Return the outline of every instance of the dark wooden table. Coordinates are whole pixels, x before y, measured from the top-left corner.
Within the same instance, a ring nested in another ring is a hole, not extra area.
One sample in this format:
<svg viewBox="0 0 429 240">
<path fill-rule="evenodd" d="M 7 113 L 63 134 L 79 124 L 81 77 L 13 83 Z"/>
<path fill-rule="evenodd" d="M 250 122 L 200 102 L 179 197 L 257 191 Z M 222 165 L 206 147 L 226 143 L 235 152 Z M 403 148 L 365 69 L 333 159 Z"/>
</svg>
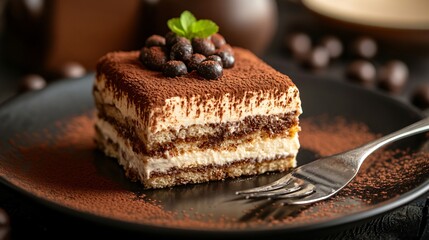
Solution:
<svg viewBox="0 0 429 240">
<path fill-rule="evenodd" d="M 71 216 L 62 214 L 32 200 L 0 184 L 0 208 L 5 209 L 11 219 L 11 239 L 32 238 L 57 238 L 61 236 L 67 236 L 67 238 L 75 238 L 87 236 L 86 231 L 96 235 L 100 238 L 118 235 L 124 237 L 137 237 L 135 233 L 125 233 L 120 230 L 107 228 L 92 222 Z M 365 223 L 345 229 L 340 229 L 327 236 L 314 236 L 313 239 L 429 239 L 429 224 L 428 215 L 429 193 L 405 206 Z M 306 71 L 292 59 L 284 49 L 282 41 L 284 36 L 292 31 L 305 31 L 315 38 L 328 34 L 339 34 L 331 29 L 318 25 L 318 20 L 304 10 L 302 6 L 285 1 L 279 1 L 279 29 L 276 36 L 264 57 L 266 61 L 275 65 L 287 65 L 290 70 L 288 73 L 292 78 L 296 75 L 309 74 L 314 74 L 332 81 L 345 81 L 344 70 L 350 58 L 336 61 L 324 70 L 313 72 Z M 403 93 L 391 96 L 410 105 L 409 98 L 413 88 L 420 83 L 429 81 L 429 53 L 423 53 L 420 55 L 398 54 L 394 56 L 406 62 L 409 66 L 411 75 Z M 24 74 L 16 66 L 12 66 L 3 60 L 0 52 L 0 103 L 17 95 L 20 77 Z M 373 61 L 383 62 L 393 56 L 388 54 L 381 54 Z M 350 38 L 350 35 L 343 35 L 339 37 Z M 389 49 L 380 49 L 384 52 L 390 52 Z"/>
</svg>

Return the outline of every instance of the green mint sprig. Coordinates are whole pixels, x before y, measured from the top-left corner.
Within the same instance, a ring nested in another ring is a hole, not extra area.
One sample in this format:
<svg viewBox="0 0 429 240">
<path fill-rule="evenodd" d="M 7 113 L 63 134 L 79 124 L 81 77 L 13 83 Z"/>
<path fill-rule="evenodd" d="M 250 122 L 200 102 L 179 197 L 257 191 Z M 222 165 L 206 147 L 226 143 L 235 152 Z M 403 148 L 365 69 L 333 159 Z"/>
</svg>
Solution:
<svg viewBox="0 0 429 240">
<path fill-rule="evenodd" d="M 197 20 L 194 15 L 187 10 L 181 13 L 180 18 L 173 18 L 168 20 L 167 24 L 170 30 L 175 33 L 179 36 L 184 37 L 191 40 L 193 38 L 197 37 L 202 38 L 206 38 L 218 32 L 219 28 L 217 24 L 210 20 L 204 19 Z"/>
</svg>

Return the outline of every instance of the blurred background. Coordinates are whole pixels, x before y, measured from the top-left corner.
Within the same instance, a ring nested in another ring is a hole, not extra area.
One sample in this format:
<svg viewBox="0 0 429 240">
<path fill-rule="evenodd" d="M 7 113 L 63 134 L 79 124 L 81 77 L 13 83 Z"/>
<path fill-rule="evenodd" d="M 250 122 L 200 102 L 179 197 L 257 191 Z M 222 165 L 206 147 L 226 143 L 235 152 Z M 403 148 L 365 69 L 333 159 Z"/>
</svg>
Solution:
<svg viewBox="0 0 429 240">
<path fill-rule="evenodd" d="M 168 30 L 165 22 L 172 17 L 178 17 L 183 10 L 190 10 L 198 18 L 213 19 L 220 27 L 220 32 L 230 44 L 250 49 L 269 63 L 292 77 L 309 74 L 316 77 L 361 85 L 370 89 L 383 92 L 424 110 L 429 107 L 429 16 L 429 2 L 425 0 L 396 1 L 388 0 L 350 0 L 341 2 L 325 0 L 222 0 L 212 1 L 190 0 L 129 0 L 125 1 L 107 0 L 0 0 L 0 102 L 24 91 L 40 89 L 60 79 L 81 77 L 94 71 L 98 59 L 107 52 L 137 50 L 143 46 L 145 38 L 153 34 L 164 35 Z"/>
</svg>

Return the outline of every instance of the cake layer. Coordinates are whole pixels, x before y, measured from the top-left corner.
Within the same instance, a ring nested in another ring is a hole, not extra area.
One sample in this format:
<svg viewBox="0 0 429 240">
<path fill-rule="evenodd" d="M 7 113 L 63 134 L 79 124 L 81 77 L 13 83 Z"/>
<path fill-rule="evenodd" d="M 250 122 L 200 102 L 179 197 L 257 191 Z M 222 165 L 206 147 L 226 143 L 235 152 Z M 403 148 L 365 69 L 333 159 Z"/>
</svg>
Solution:
<svg viewBox="0 0 429 240">
<path fill-rule="evenodd" d="M 283 114 L 267 116 L 252 116 L 246 117 L 242 122 L 235 122 L 190 126 L 184 129 L 181 129 L 177 135 L 169 131 L 165 131 L 157 133 L 156 141 L 152 142 L 148 142 L 141 130 L 137 128 L 134 122 L 122 117 L 117 109 L 109 105 L 101 105 L 97 107 L 99 110 L 98 117 L 108 122 L 116 128 L 122 134 L 124 138 L 128 138 L 132 140 L 133 144 L 133 151 L 151 156 L 161 155 L 166 151 L 180 151 L 177 146 L 180 144 L 192 141 L 200 148 L 217 147 L 225 141 L 240 141 L 243 137 L 257 133 L 263 137 L 288 136 L 292 136 L 297 133 L 300 129 L 298 125 L 298 118 L 294 112 L 287 114 Z"/>
<path fill-rule="evenodd" d="M 165 158 L 167 157 L 176 156 L 185 152 L 194 151 L 200 151 L 208 149 L 222 150 L 223 149 L 234 149 L 237 145 L 245 143 L 252 143 L 255 138 L 265 139 L 283 137 L 283 138 L 290 137 L 295 137 L 300 127 L 295 126 L 288 130 L 274 134 L 270 134 L 265 131 L 257 131 L 241 136 L 232 136 L 225 138 L 214 136 L 207 136 L 197 139 L 186 139 L 182 141 L 177 141 L 162 145 L 152 151 L 148 151 L 139 139 L 134 137 L 129 138 L 130 136 L 128 132 L 122 130 L 125 128 L 117 128 L 119 127 L 110 123 L 112 122 L 106 121 L 121 133 L 120 136 L 125 139 L 129 139 L 131 143 L 131 149 L 136 153 L 145 155 L 151 157 Z M 101 123 L 101 126 L 96 128 L 102 127 Z"/>
<path fill-rule="evenodd" d="M 119 163 L 123 167 L 128 178 L 134 181 L 140 182 L 147 188 L 161 188 L 192 183 L 199 183 L 236 177 L 259 174 L 275 171 L 284 171 L 292 168 L 296 166 L 296 161 L 295 156 L 280 157 L 273 159 L 244 159 L 221 165 L 216 164 L 192 166 L 181 168 L 172 168 L 168 171 L 155 171 L 150 173 L 150 178 L 145 177 L 143 178 L 140 169 L 123 158 L 118 144 L 102 135 L 97 135 L 97 142 L 107 155 L 117 158 Z"/>
<path fill-rule="evenodd" d="M 130 140 L 124 138 L 118 133 L 114 127 L 107 122 L 98 118 L 96 123 L 98 131 L 97 142 L 107 155 L 117 158 L 119 162 L 125 169 L 129 169 L 138 174 L 138 179 L 148 179 L 160 174 L 166 174 L 183 169 L 216 166 L 230 165 L 236 162 L 246 160 L 250 160 L 254 163 L 279 159 L 290 158 L 295 159 L 299 147 L 298 136 L 288 137 L 269 138 L 265 139 L 255 137 L 252 142 L 239 144 L 233 149 L 215 150 L 210 148 L 200 151 L 195 151 L 185 152 L 176 156 L 167 156 L 166 158 L 152 157 L 134 152 L 132 149 Z M 295 163 L 286 165 L 287 166 L 295 166 Z"/>
<path fill-rule="evenodd" d="M 223 77 L 213 81 L 204 80 L 195 73 L 190 73 L 181 77 L 167 78 L 158 72 L 148 70 L 138 61 L 138 52 L 118 52 L 109 54 L 102 58 L 97 67 L 97 78 L 95 84 L 94 92 L 96 99 L 102 99 L 103 104 L 111 105 L 119 110 L 120 115 L 133 121 L 150 142 L 157 141 L 157 132 L 168 131 L 178 134 L 183 129 L 192 126 L 214 123 L 239 122 L 247 117 L 256 115 L 267 116 L 295 112 L 298 116 L 301 112 L 301 106 L 298 89 L 288 77 L 274 70 L 247 50 L 235 48 L 236 65 L 230 69 L 224 69 Z"/>
<path fill-rule="evenodd" d="M 281 171 L 285 171 L 292 168 L 296 165 L 295 157 L 286 157 L 284 158 L 256 161 L 249 159 L 235 162 L 227 165 L 219 166 L 207 166 L 183 169 L 168 173 L 160 174 L 156 174 L 149 179 L 142 179 L 138 178 L 138 173 L 131 169 L 125 170 L 127 177 L 134 181 L 138 181 L 148 188 L 161 188 L 192 183 L 200 183 L 210 181 L 223 180 L 227 178 L 231 178 L 267 173 L 265 172 Z"/>
</svg>

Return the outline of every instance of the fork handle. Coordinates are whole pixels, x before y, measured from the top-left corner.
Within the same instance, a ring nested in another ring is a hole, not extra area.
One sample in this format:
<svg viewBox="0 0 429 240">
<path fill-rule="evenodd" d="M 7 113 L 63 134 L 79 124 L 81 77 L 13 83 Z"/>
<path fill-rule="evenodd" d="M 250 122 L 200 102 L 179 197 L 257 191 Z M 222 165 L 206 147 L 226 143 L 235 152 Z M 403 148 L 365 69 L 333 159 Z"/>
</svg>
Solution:
<svg viewBox="0 0 429 240">
<path fill-rule="evenodd" d="M 363 152 L 367 152 L 367 155 L 361 159 L 362 163 L 366 156 L 367 156 L 374 151 L 383 146 L 401 139 L 411 136 L 424 132 L 429 131 L 429 117 L 427 117 L 423 119 L 410 125 L 399 130 L 384 136 L 360 147 L 359 149 Z"/>
</svg>

